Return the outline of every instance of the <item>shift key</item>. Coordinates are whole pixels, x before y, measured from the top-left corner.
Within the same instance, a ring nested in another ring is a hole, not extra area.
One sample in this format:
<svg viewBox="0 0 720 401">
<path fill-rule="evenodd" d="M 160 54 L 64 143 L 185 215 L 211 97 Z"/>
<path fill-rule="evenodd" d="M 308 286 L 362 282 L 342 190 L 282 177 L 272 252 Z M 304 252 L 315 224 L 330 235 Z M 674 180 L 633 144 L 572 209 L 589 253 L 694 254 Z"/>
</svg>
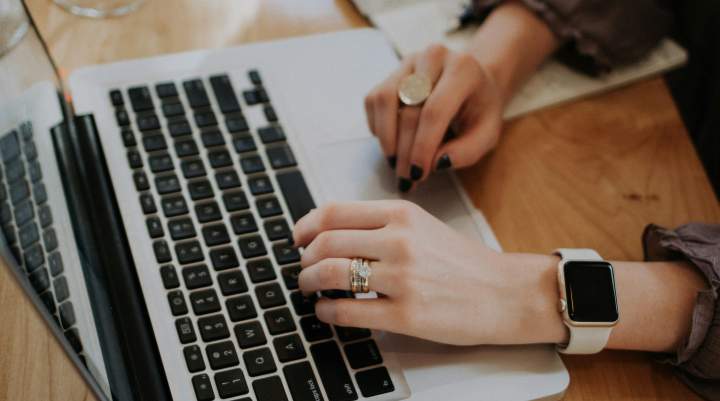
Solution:
<svg viewBox="0 0 720 401">
<path fill-rule="evenodd" d="M 344 362 L 337 344 L 332 340 L 327 342 L 319 343 L 311 346 L 310 349 L 319 374 L 329 399 L 335 401 L 352 401 L 357 400 L 358 396 Z"/>
</svg>

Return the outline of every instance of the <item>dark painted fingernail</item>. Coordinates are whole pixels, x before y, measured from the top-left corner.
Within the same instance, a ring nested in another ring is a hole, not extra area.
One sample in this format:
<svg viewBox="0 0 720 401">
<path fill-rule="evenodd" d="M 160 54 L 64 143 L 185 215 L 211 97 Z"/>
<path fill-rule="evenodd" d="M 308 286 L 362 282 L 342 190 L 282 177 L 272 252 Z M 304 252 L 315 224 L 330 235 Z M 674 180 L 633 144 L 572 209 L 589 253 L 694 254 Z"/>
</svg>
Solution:
<svg viewBox="0 0 720 401">
<path fill-rule="evenodd" d="M 423 170 L 422 168 L 418 166 L 413 164 L 411 167 L 410 175 L 411 175 L 412 180 L 416 181 L 423 177 Z"/>
<path fill-rule="evenodd" d="M 405 193 L 409 191 L 412 186 L 412 182 L 408 179 L 404 178 L 400 178 L 398 182 L 398 188 L 401 192 Z"/>
<path fill-rule="evenodd" d="M 436 166 L 436 170 L 439 171 L 447 169 L 451 167 L 452 167 L 452 162 L 448 154 L 443 154 L 438 161 Z"/>
<path fill-rule="evenodd" d="M 388 158 L 387 156 L 387 161 L 390 166 L 394 171 L 396 167 L 396 165 L 397 160 L 396 156 L 389 156 Z"/>
</svg>

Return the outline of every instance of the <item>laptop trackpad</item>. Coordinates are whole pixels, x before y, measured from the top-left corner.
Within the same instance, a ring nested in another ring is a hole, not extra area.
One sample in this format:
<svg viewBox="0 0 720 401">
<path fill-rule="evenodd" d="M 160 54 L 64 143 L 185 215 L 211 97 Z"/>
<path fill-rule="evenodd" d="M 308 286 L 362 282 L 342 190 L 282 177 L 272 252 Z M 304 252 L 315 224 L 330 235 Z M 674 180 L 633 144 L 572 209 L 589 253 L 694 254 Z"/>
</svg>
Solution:
<svg viewBox="0 0 720 401">
<path fill-rule="evenodd" d="M 475 223 L 471 212 L 466 206 L 460 193 L 461 189 L 456 186 L 449 174 L 432 174 L 428 180 L 420 184 L 408 194 L 401 194 L 397 188 L 397 178 L 385 159 L 374 136 L 328 144 L 318 147 L 312 154 L 312 158 L 324 199 L 326 201 L 374 200 L 389 199 L 406 199 L 419 205 L 439 219 L 462 233 L 483 240 L 479 230 Z"/>
</svg>

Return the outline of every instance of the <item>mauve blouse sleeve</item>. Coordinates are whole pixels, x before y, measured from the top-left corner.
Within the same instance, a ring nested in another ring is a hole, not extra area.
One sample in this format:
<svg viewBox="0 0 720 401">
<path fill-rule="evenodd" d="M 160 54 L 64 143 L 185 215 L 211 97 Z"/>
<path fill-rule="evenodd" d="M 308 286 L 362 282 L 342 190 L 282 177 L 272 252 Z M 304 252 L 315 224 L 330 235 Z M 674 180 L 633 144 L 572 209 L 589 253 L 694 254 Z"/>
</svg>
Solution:
<svg viewBox="0 0 720 401">
<path fill-rule="evenodd" d="M 681 226 L 674 230 L 670 230 L 653 225 L 646 227 L 643 237 L 645 259 L 649 261 L 664 260 L 686 260 L 693 264 L 706 279 L 709 285 L 707 289 L 698 293 L 692 317 L 691 330 L 686 340 L 673 355 L 663 361 L 672 364 L 680 377 L 689 387 L 708 400 L 720 400 L 720 225 L 694 223 Z"/>
<path fill-rule="evenodd" d="M 546 22 L 555 35 L 570 48 L 571 52 L 561 51 L 562 59 L 570 64 L 592 73 L 607 71 L 613 67 L 635 61 L 649 52 L 668 32 L 674 19 L 667 0 L 519 0 Z M 486 15 L 489 10 L 506 0 L 474 0 L 475 11 L 480 15 Z"/>
</svg>

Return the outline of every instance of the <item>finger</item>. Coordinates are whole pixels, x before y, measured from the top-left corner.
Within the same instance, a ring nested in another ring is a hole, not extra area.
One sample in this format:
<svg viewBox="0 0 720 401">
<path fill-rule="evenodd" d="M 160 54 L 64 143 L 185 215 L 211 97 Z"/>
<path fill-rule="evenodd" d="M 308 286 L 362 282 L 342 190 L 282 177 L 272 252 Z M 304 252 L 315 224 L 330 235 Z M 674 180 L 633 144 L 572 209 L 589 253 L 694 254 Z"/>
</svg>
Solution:
<svg viewBox="0 0 720 401">
<path fill-rule="evenodd" d="M 475 128 L 461 131 L 462 135 L 456 137 L 439 147 L 434 156 L 432 164 L 436 171 L 445 170 L 451 168 L 462 168 L 470 166 L 476 163 L 482 157 L 495 147 L 501 128 L 502 121 L 486 120 L 479 124 Z"/>
<path fill-rule="evenodd" d="M 365 201 L 338 203 L 329 204 L 313 210 L 300 219 L 296 224 L 293 231 L 295 245 L 299 247 L 307 245 L 320 233 L 324 231 L 340 229 L 374 229 L 383 227 L 387 224 L 392 207 L 389 201 Z"/>
<path fill-rule="evenodd" d="M 420 114 L 420 107 L 403 107 L 400 111 L 399 116 L 398 139 L 397 164 L 398 188 L 401 192 L 408 192 L 412 186 L 412 182 L 410 179 L 410 154 Z"/>
<path fill-rule="evenodd" d="M 351 290 L 350 281 L 351 272 L 350 267 L 351 263 L 351 259 L 347 258 L 329 258 L 307 267 L 302 270 L 299 275 L 298 280 L 300 290 L 306 293 L 313 293 L 318 291 L 331 290 Z M 393 277 L 388 270 L 390 267 L 378 261 L 370 261 L 371 275 L 368 279 L 370 291 L 391 295 L 387 292 L 392 290 Z"/>
<path fill-rule="evenodd" d="M 321 298 L 316 304 L 315 309 L 318 319 L 329 324 L 347 327 L 360 327 L 378 330 L 398 331 L 394 326 L 392 301 L 386 298 L 378 299 L 335 299 Z"/>
<path fill-rule="evenodd" d="M 397 114 L 399 106 L 399 101 L 397 93 L 399 83 L 402 77 L 412 73 L 414 57 L 408 57 L 403 61 L 402 65 L 381 84 L 373 98 L 373 102 L 372 106 L 374 119 L 373 123 L 376 134 L 379 140 L 384 153 L 387 158 L 395 157 L 396 153 L 397 139 Z"/>
<path fill-rule="evenodd" d="M 410 155 L 411 175 L 414 180 L 424 179 L 432 169 L 431 162 L 452 120 L 459 110 L 466 99 L 472 92 L 474 86 L 468 84 L 472 78 L 468 72 L 471 69 L 464 65 L 475 61 L 459 61 L 445 69 L 436 86 L 423 106 Z M 463 60 L 471 55 L 459 58 Z M 465 75 L 469 79 L 463 79 Z"/>
<path fill-rule="evenodd" d="M 414 70 L 415 73 L 425 75 L 431 82 L 433 86 L 437 82 L 441 75 L 443 68 L 444 61 L 448 51 L 444 46 L 437 44 L 428 47 L 421 55 L 416 58 Z"/>
<path fill-rule="evenodd" d="M 384 250 L 386 246 L 383 242 L 377 230 L 331 230 L 320 233 L 305 249 L 301 258 L 301 266 L 310 266 L 324 259 L 331 258 L 350 258 L 359 257 L 372 260 L 382 260 L 385 254 Z"/>
</svg>

